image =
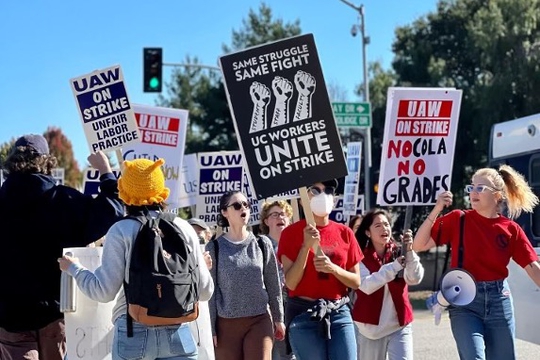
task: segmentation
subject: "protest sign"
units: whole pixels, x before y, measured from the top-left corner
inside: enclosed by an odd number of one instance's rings
[[[287,200],[296,199],[300,198],[300,195],[298,189],[294,189],[282,193],[276,194],[272,196],[265,199],[264,200],[265,201],[269,202],[281,200]],[[262,201],[264,201],[263,200],[259,200]]]
[[[199,194],[197,198],[196,217],[203,220],[210,226],[217,224],[217,217],[220,212],[219,205],[222,195],[230,191],[243,191],[243,175],[244,173],[242,155],[241,151],[223,151],[217,152],[198,153],[199,179]]]
[[[336,204],[333,209],[329,216],[329,219],[337,222],[346,224],[349,220],[350,216],[353,216],[357,214],[363,214],[365,211],[364,198],[364,194],[358,195],[357,202],[355,206],[355,213],[348,215],[343,213],[344,207],[343,196],[336,196]]]
[[[68,312],[64,313],[67,356],[71,360],[77,359],[84,360],[108,360],[112,358],[111,354],[114,331],[114,328],[111,320],[113,308],[117,301],[113,301],[106,303],[102,303],[92,300],[84,295],[77,286],[76,293],[76,312]],[[78,259],[82,265],[93,272],[101,263],[103,248],[99,247],[86,247],[84,248],[65,248],[63,253],[70,252]]]
[[[92,168],[88,168],[83,171],[83,194],[88,195],[97,196],[99,193],[100,177],[101,175],[97,169]],[[120,177],[120,169],[112,169],[113,173],[117,179]]]
[[[426,205],[435,203],[438,195],[442,192],[450,189],[452,169],[462,91],[448,88],[389,88],[388,93],[384,137],[377,200],[377,204],[390,206],[401,205]]]
[[[198,165],[197,154],[188,154],[184,156],[182,164],[182,169],[180,178],[182,186],[181,185],[180,192],[178,208],[193,206],[196,205],[198,192]]]
[[[262,199],[290,190],[306,186],[315,182],[345,176],[347,171],[342,148],[312,33],[255,47],[221,57],[220,64],[224,76],[229,104],[231,108],[236,132],[241,150],[244,155],[252,185],[258,199]]]
[[[133,108],[141,136],[141,142],[130,144],[123,147],[122,150],[124,160],[133,160],[139,158],[145,158],[154,161],[160,158],[164,158],[165,164],[161,167],[165,176],[165,185],[171,190],[167,200],[168,208],[173,209],[179,207],[180,190],[182,185],[180,176],[183,157],[185,146],[185,141],[188,117],[188,110],[183,110],[134,104]]]
[[[70,80],[71,87],[74,95],[90,150],[93,153],[100,150],[104,152],[119,149],[126,145],[139,142],[140,138],[133,110],[128,98],[122,71],[119,65],[95,71]]]
[[[251,184],[247,175],[247,170],[244,165],[243,186],[244,189],[243,192],[245,194],[248,201],[251,206],[250,209],[250,218],[249,225],[255,225],[260,224],[260,211],[262,203],[257,200]]]
[[[347,145],[347,162],[348,174],[345,178],[344,192],[343,197],[343,213],[347,216],[352,216],[356,214],[356,209],[358,197],[359,180],[360,172],[362,144],[361,142],[349,142]]]
[[[56,180],[56,184],[59,185],[64,185],[65,179],[65,169],[63,168],[53,168],[51,173],[52,177]]]

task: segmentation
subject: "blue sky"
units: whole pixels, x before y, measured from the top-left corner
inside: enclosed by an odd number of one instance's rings
[[[260,0],[199,1],[175,0],[90,1],[1,1],[0,9],[0,143],[27,133],[42,133],[50,126],[60,127],[73,144],[75,155],[80,167],[84,167],[89,150],[69,83],[69,79],[116,64],[121,64],[131,103],[155,105],[156,95],[144,93],[142,89],[142,48],[147,47],[163,47],[163,61],[167,63],[183,62],[187,55],[198,57],[203,64],[216,66],[224,44],[231,44],[232,29],[239,30],[250,9],[258,10]],[[351,37],[351,26],[358,23],[358,12],[338,0],[267,0],[266,4],[273,10],[274,16],[290,23],[299,18],[303,33],[313,33],[326,82],[337,85],[347,91],[348,101],[359,101],[352,91],[362,80],[362,58],[360,37]],[[436,0],[364,0],[367,35],[372,39],[367,49],[368,62],[380,60],[387,69],[392,61],[391,45],[396,27],[407,24],[436,9]],[[164,67],[164,82],[170,81],[171,68]],[[356,6],[362,3],[351,0]]]

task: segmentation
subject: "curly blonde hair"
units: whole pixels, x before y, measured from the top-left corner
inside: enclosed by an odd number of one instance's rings
[[[502,164],[498,170],[491,168],[483,168],[476,171],[474,176],[483,176],[490,180],[493,184],[495,189],[501,193],[500,209],[502,212],[502,207],[506,204],[508,217],[514,219],[520,216],[522,212],[531,213],[536,205],[539,203],[539,199],[528,184],[524,176],[508,165]]]
[[[261,209],[260,217],[261,221],[259,225],[262,234],[269,234],[269,227],[263,221],[268,218],[270,209],[275,206],[280,207],[289,219],[292,219],[293,214],[293,210],[291,205],[287,201],[283,200],[278,200],[269,202],[266,201],[262,204]]]

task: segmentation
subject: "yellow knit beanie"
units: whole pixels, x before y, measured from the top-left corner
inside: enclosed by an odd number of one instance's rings
[[[118,181],[119,197],[126,205],[132,205],[137,206],[158,204],[164,202],[168,197],[170,192],[169,188],[165,187],[165,178],[160,166],[166,162],[161,158],[154,162],[147,159],[136,159],[131,161],[125,160],[121,175]]]

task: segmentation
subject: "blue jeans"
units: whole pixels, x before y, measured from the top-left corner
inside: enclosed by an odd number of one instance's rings
[[[515,360],[515,327],[513,305],[510,289],[506,280],[482,282],[477,283],[477,293],[472,303],[462,307],[449,307],[449,313],[452,331],[461,360],[477,359],[502,360]]]
[[[191,334],[188,324],[168,326],[146,326],[133,321],[133,337],[127,338],[127,332],[126,315],[121,315],[115,322],[114,336],[112,352],[112,360],[153,360],[157,359],[184,360],[197,360],[197,346]]]
[[[311,313],[304,312],[294,318],[289,326],[289,338],[293,352],[298,360],[357,360],[356,349],[357,351],[354,326],[349,307],[345,305],[330,314],[330,327],[331,339],[325,339],[321,322],[311,320]]]

